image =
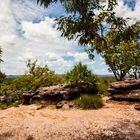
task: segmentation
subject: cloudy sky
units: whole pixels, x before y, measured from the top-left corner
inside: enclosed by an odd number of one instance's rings
[[[47,64],[51,70],[54,70],[55,72],[60,74],[65,72],[71,68],[76,63],[81,61],[85,64],[87,64],[89,68],[93,70],[94,73],[99,74],[108,74],[107,67],[101,57],[95,54],[95,58],[94,61],[90,61],[87,55],[84,51],[81,45],[79,47],[76,41],[69,41],[61,37],[60,36],[60,32],[56,30],[54,20],[55,18],[65,14],[62,8],[59,4],[53,5],[47,9],[42,8],[36,4],[36,0],[4,0],[0,2],[0,10],[1,8],[0,16],[0,46],[3,51],[2,57],[4,62],[0,64],[0,69],[7,74],[23,74],[26,69],[26,61],[29,59],[38,59],[38,64],[43,66]],[[139,8],[140,10],[140,0],[120,0],[119,4],[115,11],[116,11],[118,16],[128,17],[132,18],[130,24],[134,23],[140,19]]]

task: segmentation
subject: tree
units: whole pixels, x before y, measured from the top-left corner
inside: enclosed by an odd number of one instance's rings
[[[68,15],[64,16],[62,16],[57,19],[56,20],[58,24],[58,30],[62,31],[62,36],[67,38],[70,39],[78,39],[80,45],[90,45],[92,50],[96,50],[99,48],[96,48],[96,44],[94,43],[97,38],[106,45],[106,41],[104,40],[104,36],[108,31],[117,29],[118,37],[120,36],[121,37],[127,40],[132,36],[133,36],[134,31],[132,27],[133,26],[128,26],[127,24],[127,20],[120,17],[117,17],[114,11],[113,11],[117,4],[117,0],[108,0],[104,1],[100,0],[37,0],[37,2],[47,8],[50,5],[57,2],[60,2],[64,8]],[[125,30],[125,33],[124,31],[122,35],[122,30]],[[138,22],[138,27],[140,27],[139,23]],[[126,26],[128,27],[126,31]]]
[[[1,57],[2,51],[0,47],[0,62],[2,62],[2,58],[1,60],[2,55]]]
[[[115,17],[115,13],[113,11],[114,8],[117,4],[117,0],[107,0],[107,4],[98,0],[60,0],[60,1],[67,13],[69,13],[69,15],[60,17],[56,20],[58,24],[58,30],[62,31],[62,36],[67,38],[70,39],[78,39],[80,45],[85,45],[89,44],[96,49],[96,46],[94,46],[93,41],[96,37],[101,37],[99,38],[103,40],[102,35],[106,27],[104,25],[105,23],[110,25],[110,27],[109,28],[114,26],[120,21],[124,21],[122,20],[124,19]],[[48,7],[51,3],[54,3],[58,1],[59,0],[36,0],[41,3],[40,4],[46,6],[44,7]]]
[[[118,23],[118,27],[117,28],[113,28],[110,30],[106,32],[107,33],[103,35],[103,40],[98,37],[95,38],[93,42],[96,47],[96,51],[103,57],[106,63],[109,67],[109,71],[113,73],[117,81],[118,80],[123,80],[123,79],[129,72],[131,68],[131,71],[135,61],[134,60],[134,55],[131,55],[134,53],[135,55],[139,52],[138,45],[136,46],[139,42],[140,23],[138,22],[130,26],[124,26],[124,23]],[[93,59],[93,54],[94,48],[92,51],[92,47],[87,50],[91,59]],[[129,33],[129,36],[126,35]],[[139,59],[138,55],[137,56]]]
[[[0,83],[2,83],[6,77],[6,75],[0,71]]]
[[[119,46],[115,48],[110,48],[102,53],[102,57],[104,58],[106,63],[109,67],[109,71],[113,73],[117,81],[122,80],[123,80],[128,73],[132,67],[132,59],[133,59],[131,55],[131,54],[133,50],[133,48],[129,46],[127,46],[129,45],[123,42],[121,42]]]
[[[5,74],[1,72],[1,69],[0,72],[0,82],[1,84],[6,77],[6,75]],[[2,51],[0,47],[0,64],[2,61],[1,57]]]
[[[130,48],[131,46],[131,50],[130,53],[131,53],[129,57],[127,58],[129,59],[131,64],[131,68],[128,73],[130,77],[134,77],[136,79],[140,78],[140,43],[138,42],[133,42],[133,44],[131,44]]]
[[[62,31],[62,36],[68,38],[69,40],[74,39],[78,39],[79,44],[82,45],[87,45],[86,50],[91,58],[94,58],[93,52],[96,50],[98,53],[102,55],[110,69],[114,74],[117,80],[122,80],[128,72],[130,68],[131,67],[123,67],[122,64],[126,59],[125,57],[121,59],[117,59],[124,54],[121,46],[121,42],[123,42],[127,43],[135,41],[138,37],[140,32],[140,22],[135,23],[135,24],[130,26],[128,23],[128,19],[124,19],[120,17],[117,17],[114,11],[113,11],[115,6],[117,5],[117,0],[106,0],[106,4],[102,1],[96,0],[64,0],[60,0],[60,2],[63,6],[67,13],[70,13],[66,16],[63,16],[58,18],[56,20],[58,24],[58,30]],[[47,8],[50,4],[58,2],[58,0],[38,0],[36,1]]]
[[[48,86],[52,85],[57,84],[59,79],[58,78],[54,71],[51,71],[46,64],[44,67],[38,66],[37,65],[37,60],[31,61],[32,60],[28,60],[27,64],[28,72],[31,76],[35,77],[34,78],[39,80],[40,86]]]

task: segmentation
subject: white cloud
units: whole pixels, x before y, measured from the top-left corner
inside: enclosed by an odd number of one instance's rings
[[[72,68],[74,64],[80,61],[83,63],[88,65],[88,67],[92,69],[95,62],[88,59],[88,55],[85,52],[77,51],[79,49],[77,43],[73,41],[69,41],[61,37],[60,38],[60,33],[55,27],[55,23],[53,19],[46,16],[42,13],[51,13],[51,10],[44,10],[38,6],[33,2],[34,0],[5,0],[0,3],[1,14],[0,12],[0,46],[2,46],[4,63],[0,64],[1,69],[7,74],[24,74],[26,67],[25,62],[28,59],[38,59],[38,63],[42,65],[47,64],[50,68],[50,69],[54,70],[58,73],[63,73]],[[100,69],[98,65],[94,65],[94,68],[97,73],[100,73]],[[72,57],[74,59],[68,59],[63,56]],[[33,22],[37,19],[40,19],[40,22]],[[55,9],[50,9],[53,10]],[[62,11],[64,10],[59,10]]]
[[[0,9],[2,9],[0,15],[0,26],[1,24],[0,29],[0,45],[4,45],[2,44],[6,42],[7,43],[8,43],[12,41],[15,37],[15,33],[16,33],[15,29],[16,27],[16,23],[13,16],[11,12],[11,7],[10,9],[11,1],[9,0],[4,0],[6,1],[1,1],[0,5]]]
[[[140,10],[139,12],[140,8],[140,0],[136,0],[136,3],[135,8],[132,12],[132,10],[129,6],[128,8],[128,5],[124,5],[123,1],[121,0],[120,0],[117,7],[116,6],[115,12],[116,12],[118,17],[130,18],[132,20],[129,20],[129,24],[131,25],[135,23],[140,20]]]
[[[88,54],[85,52],[80,52],[82,53],[77,52],[73,53],[75,52],[68,52],[67,55],[69,56],[73,56],[75,60],[75,62],[79,62],[82,61],[80,62],[89,61]]]
[[[46,17],[44,21],[42,21],[39,23],[35,23],[24,21],[22,23],[22,29],[24,33],[24,38],[25,36],[27,40],[28,39],[35,41],[44,41],[42,42],[46,41],[46,42],[54,40],[54,41],[58,38],[56,37],[60,38],[60,35],[57,30],[56,32],[56,28],[51,27],[56,23],[54,23],[54,19],[50,19],[49,17]]]

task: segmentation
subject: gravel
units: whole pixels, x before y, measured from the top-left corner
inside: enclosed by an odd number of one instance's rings
[[[134,110],[134,105],[130,104],[121,104],[117,102],[107,102],[102,109],[94,110],[90,110],[70,109],[66,110],[58,109],[53,109],[45,108],[38,110],[36,105],[25,106],[21,105],[21,106],[15,108],[13,107],[6,110],[0,110],[0,140],[126,140],[140,140],[140,111]]]

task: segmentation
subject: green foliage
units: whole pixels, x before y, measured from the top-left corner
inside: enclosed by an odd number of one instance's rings
[[[62,31],[62,36],[68,38],[69,40],[74,39],[78,39],[79,44],[88,46],[89,47],[85,49],[89,54],[90,58],[94,58],[93,55],[95,50],[104,58],[106,63],[109,67],[109,71],[113,72],[114,75],[117,80],[123,80],[126,75],[126,74],[131,73],[135,78],[138,77],[139,73],[139,69],[136,64],[136,63],[133,65],[128,57],[131,56],[130,53],[129,46],[127,50],[128,54],[125,52],[126,48],[124,44],[124,43],[128,45],[129,44],[135,42],[136,40],[138,41],[140,30],[140,22],[137,22],[129,27],[129,23],[128,25],[129,18],[125,19],[121,17],[117,17],[115,11],[114,13],[114,8],[116,7],[118,0],[108,0],[105,2],[101,1],[85,0],[82,1],[78,0],[74,1],[68,0],[60,0],[60,2],[68,14],[67,16],[62,16],[60,17],[56,20],[58,24],[58,30]],[[58,0],[37,0],[37,2],[46,7],[47,7],[51,4],[58,2]],[[132,72],[129,71],[131,70]]]
[[[1,72],[1,69],[0,71],[0,84],[3,82],[6,77],[6,75],[5,74]],[[0,47],[0,49],[0,64],[2,61],[1,57],[2,51]]]
[[[0,83],[2,83],[6,77],[6,75],[0,71]]]
[[[59,80],[59,79],[56,74],[47,67],[47,65],[43,66],[45,67],[37,66],[37,60],[33,61],[33,62],[30,60],[28,60],[27,64],[27,68],[30,70],[28,70],[30,75],[33,76],[34,80],[35,78],[36,83],[39,82],[39,86],[49,86],[58,84]]]
[[[4,103],[0,102],[0,109],[7,109],[8,107],[6,103]]]
[[[71,84],[75,84],[77,85],[83,83],[83,82],[88,83],[96,83],[97,79],[97,77],[93,74],[91,70],[88,69],[86,65],[84,65],[80,62],[74,66],[73,69],[65,74],[65,78],[67,82]]]
[[[18,78],[16,78],[10,82],[4,82],[1,86],[1,93],[9,91],[15,91],[19,90],[23,91],[34,90],[39,86],[39,82],[36,78],[35,80],[34,77],[30,75],[24,75]]]
[[[108,95],[108,92],[107,91],[110,85],[109,81],[106,79],[98,78],[98,94],[101,95]]]
[[[117,4],[117,0],[110,0],[106,2],[101,1],[85,0],[82,1],[78,0],[74,1],[68,0],[60,0],[60,2],[69,16],[62,16],[57,19],[58,27],[59,30],[62,31],[62,36],[63,36],[69,39],[74,39],[74,38],[78,39],[79,43],[80,44],[85,45],[89,44],[93,47],[93,40],[97,37],[99,36],[100,37],[104,30],[104,23],[108,24],[112,26],[118,24],[118,21],[122,21],[120,20],[122,19],[115,17],[115,13],[113,11],[114,8]],[[51,4],[56,2],[59,0],[37,0],[40,4],[46,6],[44,7],[48,7]]]
[[[95,95],[91,95],[85,94],[86,95],[81,95],[81,97],[79,97],[79,98],[75,100],[75,104],[81,108],[86,109],[97,109],[102,107],[103,106],[103,102],[100,96]]]
[[[19,90],[20,91],[16,90],[18,91],[9,91],[3,92],[2,96],[0,96],[4,98],[0,101],[0,108],[5,109],[12,106],[17,106],[22,103],[22,96],[23,92]]]
[[[139,60],[140,52],[138,45],[139,47],[139,42],[138,38],[140,30],[139,31],[138,25],[140,28],[140,25],[137,23],[131,26],[126,26],[124,21],[124,23],[119,24],[118,23],[117,28],[113,28],[104,34],[102,39],[99,37],[98,36],[95,40],[94,38],[94,43],[96,47],[97,52],[103,57],[106,63],[109,67],[109,71],[113,73],[117,81],[118,80],[123,80],[125,77],[129,72],[131,70],[137,65],[136,60]],[[90,56],[92,56],[92,51],[90,48],[89,51]],[[129,33],[128,31],[132,31],[133,33],[134,34]],[[131,35],[128,37],[127,35]],[[126,31],[128,33],[126,34]]]
[[[1,60],[2,55],[1,57],[2,51],[0,47],[0,64],[2,61],[2,58]]]
[[[0,92],[1,94],[8,91],[9,93],[9,91],[13,91],[13,92],[18,90],[23,91],[27,91],[31,90],[33,91],[37,89],[38,87],[45,86],[49,86],[53,85],[58,84],[59,80],[59,79],[56,74],[52,71],[51,72],[47,66],[42,67],[38,66],[36,66],[36,63],[37,61],[32,62],[29,60],[27,65],[29,70],[29,73],[25,75],[23,75],[17,78],[13,79],[5,79],[3,83],[0,84],[1,88],[0,87]]]
[[[39,86],[39,80],[34,78],[32,75],[24,75],[20,77],[15,79],[13,82],[13,86],[12,86],[14,90],[20,90],[24,91],[33,90],[37,89]]]

